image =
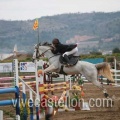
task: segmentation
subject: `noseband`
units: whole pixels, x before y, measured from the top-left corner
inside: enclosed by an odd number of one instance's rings
[[[52,50],[50,49],[48,49],[42,53],[37,56],[37,53],[39,53],[39,48],[40,47],[36,48],[36,58],[42,57],[48,50]]]

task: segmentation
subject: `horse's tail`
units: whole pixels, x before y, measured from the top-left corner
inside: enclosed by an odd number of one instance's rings
[[[98,71],[98,75],[101,75],[105,77],[109,80],[113,82],[114,82],[114,80],[112,76],[113,76],[110,70],[110,65],[108,63],[104,62],[103,63],[99,63],[95,65]]]

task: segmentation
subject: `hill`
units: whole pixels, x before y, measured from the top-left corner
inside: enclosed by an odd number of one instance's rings
[[[103,13],[103,12],[95,12],[91,13],[84,13],[64,14],[52,16],[48,16],[39,18],[39,40],[43,42],[44,41],[46,41],[51,42],[53,38],[57,37],[58,38],[59,38],[61,42],[66,43],[64,42],[70,43],[79,42],[79,50],[82,52],[101,50],[110,50],[116,47],[120,46],[120,17],[120,12]],[[32,28],[34,21],[35,20],[19,21],[10,21],[0,20],[0,53],[3,52],[11,52],[13,48],[14,45],[17,44],[19,50],[24,50],[28,52],[34,51],[33,50],[33,45],[37,43],[38,39],[38,32],[33,30]]]
[[[6,58],[6,59],[3,60],[3,62],[10,62],[14,60],[12,59],[16,59],[15,58],[19,60],[17,61],[23,61],[21,62],[28,61],[32,61],[32,54],[21,53],[17,53],[17,55],[16,56],[12,55],[11,56]]]

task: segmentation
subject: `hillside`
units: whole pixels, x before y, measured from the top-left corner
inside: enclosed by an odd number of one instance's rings
[[[106,13],[97,12],[99,13],[92,12],[94,13],[84,13],[64,14],[52,16],[48,16],[39,18],[39,40],[42,41],[46,41],[51,42],[53,38],[58,37],[61,41],[62,42],[72,43],[76,42],[78,43],[80,42],[79,46],[79,50],[82,52],[98,50],[99,49],[106,50],[110,50],[114,48],[115,47],[119,47],[120,45],[120,17],[120,12]],[[12,51],[15,44],[17,44],[18,48],[18,50],[24,50],[28,52],[29,52],[33,51],[33,47],[36,42],[37,44],[38,38],[38,32],[33,30],[32,28],[34,21],[35,20],[19,21],[10,21],[0,20],[0,53],[3,52],[10,52]]]

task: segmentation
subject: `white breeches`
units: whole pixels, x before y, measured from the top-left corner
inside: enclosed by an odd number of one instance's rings
[[[62,55],[64,58],[64,55],[68,55],[66,56],[73,54],[71,55],[76,55],[78,51],[78,48],[77,47],[72,50],[67,52],[66,52]]]

